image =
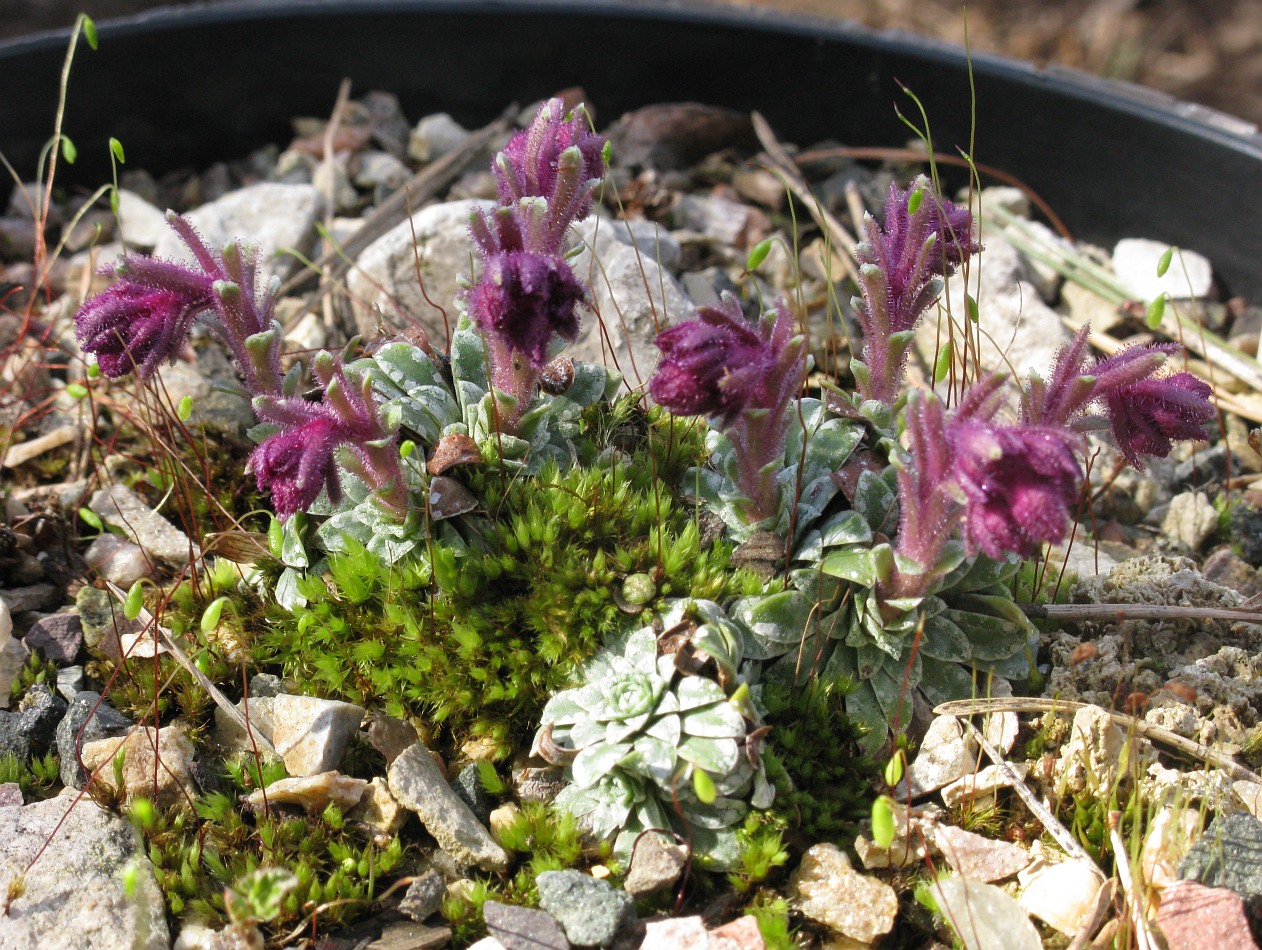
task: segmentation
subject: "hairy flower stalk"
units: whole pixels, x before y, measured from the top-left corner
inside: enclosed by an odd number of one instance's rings
[[[490,212],[474,212],[469,231],[482,256],[482,276],[465,296],[468,313],[486,337],[500,428],[511,434],[528,407],[555,337],[574,342],[579,332],[578,306],[587,303],[587,292],[563,256],[565,236],[570,226],[590,213],[593,190],[604,173],[603,138],[589,131],[581,108],[566,119],[560,98],[545,102],[528,128],[514,136],[494,162],[500,205]]]
[[[943,277],[948,277],[981,247],[973,238],[970,211],[938,196],[928,178],[919,175],[905,192],[892,183],[886,205],[883,229],[870,215],[865,217],[867,239],[856,247],[862,296],[852,300],[864,337],[862,357],[851,364],[862,398],[893,405],[901,393],[905,363],[919,321],[941,291]]]
[[[129,255],[117,262],[110,272],[119,279],[112,287],[86,301],[75,316],[76,336],[84,351],[95,355],[105,376],[117,379],[134,371],[141,380],[149,380],[163,362],[173,360],[186,343],[195,318],[201,317],[228,349],[248,391],[253,395],[283,393],[283,380],[280,361],[281,329],[273,317],[273,288],[258,292],[258,249],[232,242],[219,254],[212,252],[186,219],[168,211],[167,221],[195,258],[191,265]]]
[[[666,329],[655,340],[663,355],[649,388],[654,401],[676,414],[711,416],[732,445],[737,463],[736,485],[748,501],[747,513],[752,523],[773,517],[777,510],[775,479],[783,465],[784,446],[790,422],[791,402],[801,388],[807,372],[804,338],[796,333],[793,317],[782,299],[754,325],[746,320],[735,297],[725,293],[719,307],[700,307],[697,319]]]
[[[407,492],[393,431],[382,422],[374,402],[368,377],[350,373],[333,354],[323,351],[313,360],[313,370],[324,391],[322,402],[314,403],[300,397],[256,396],[253,405],[258,418],[281,427],[253,450],[246,469],[254,474],[259,489],[271,492],[276,513],[283,519],[310,507],[324,489],[335,503],[342,497],[335,459],[340,447],[342,464],[376,492],[375,499],[398,518],[407,514]]]

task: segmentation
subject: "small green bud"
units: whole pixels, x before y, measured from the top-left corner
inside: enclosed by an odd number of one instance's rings
[[[281,560],[284,536],[283,535],[284,529],[282,524],[277,518],[272,518],[269,524],[268,531],[268,543],[269,551],[275,560]]]
[[[99,531],[104,529],[104,524],[101,518],[93,511],[89,508],[85,507],[80,507],[78,513],[80,518],[89,525]]]
[[[698,800],[703,804],[708,805],[713,804],[717,797],[717,790],[713,780],[705,770],[694,767],[693,772],[693,787]]]
[[[68,136],[61,135],[61,150],[63,158],[68,164],[74,164],[77,157],[77,148]]]
[[[884,772],[885,783],[891,787],[897,786],[903,776],[903,754],[901,750],[896,750],[887,763]]]
[[[965,293],[965,301],[966,313],[969,320],[975,324],[979,323],[980,318],[978,304],[975,298],[971,294]]]
[[[130,588],[125,598],[123,606],[124,617],[129,620],[135,620],[140,614],[143,608],[143,585],[142,580],[137,580]]]
[[[763,263],[769,254],[772,247],[772,238],[767,238],[755,245],[748,254],[745,266],[745,270],[752,273]]]
[[[934,384],[942,383],[949,375],[953,357],[953,349],[951,339],[946,340],[939,353],[935,363],[934,374]]]
[[[1153,299],[1147,309],[1146,320],[1146,326],[1150,329],[1155,329],[1159,327],[1163,320],[1166,300],[1166,296],[1164,293]]]
[[[118,188],[111,188],[109,191],[109,203],[112,214],[116,217],[120,214],[120,202]]]
[[[1169,269],[1176,248],[1171,245],[1161,256],[1158,262],[1156,272],[1158,277],[1163,277]]]
[[[217,628],[220,622],[224,607],[227,601],[226,597],[221,596],[210,603],[203,613],[200,622],[200,628],[203,634],[209,634]]]
[[[184,395],[177,406],[177,417],[180,422],[187,422],[191,416],[193,407],[193,401],[191,395]]]
[[[66,393],[73,399],[80,400],[84,398],[88,395],[88,389],[83,385],[79,383],[70,383],[65,388]]]
[[[138,797],[132,801],[130,809],[130,817],[140,827],[147,830],[155,826],[156,814],[153,804],[148,798]]]
[[[880,796],[873,802],[872,811],[872,838],[877,847],[884,850],[891,846],[895,837],[895,824],[893,810],[893,801],[887,796]]]
[[[122,143],[115,137],[109,138],[109,147],[116,160],[121,164],[125,164],[125,156]]]
[[[914,215],[919,210],[924,196],[923,189],[919,188],[912,192],[908,199],[907,210],[909,215]]]
[[[610,166],[612,155],[612,142],[607,138],[602,147],[601,153],[603,162],[606,166]]]
[[[400,445],[399,449],[401,457],[405,459],[409,458],[414,454],[416,447],[414,440],[404,440]]]
[[[98,378],[101,374],[101,370],[99,364],[95,362],[92,362],[87,365],[86,374],[89,378]]]
[[[98,37],[97,28],[92,18],[85,14],[81,14],[81,23],[84,36],[90,48],[94,51],[98,49]]]

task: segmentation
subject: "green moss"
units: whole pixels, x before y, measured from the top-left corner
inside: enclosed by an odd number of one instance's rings
[[[456,740],[487,736],[507,755],[530,733],[547,698],[570,683],[577,669],[604,641],[631,621],[619,594],[624,577],[642,573],[654,579],[657,597],[691,596],[716,600],[761,589],[753,575],[731,569],[729,546],[702,547],[700,530],[691,513],[676,503],[663,477],[675,478],[704,451],[695,429],[655,413],[645,415],[619,402],[590,424],[597,434],[584,451],[607,453],[607,463],[561,471],[550,463],[537,477],[521,478],[499,470],[475,469],[462,476],[481,505],[478,513],[438,525],[418,557],[388,566],[351,540],[345,552],[328,557],[326,576],[306,575],[298,585],[308,604],[295,612],[276,607],[254,639],[254,657],[259,664],[274,665],[310,692],[379,707],[396,716],[418,715],[448,726]]]
[[[879,771],[877,763],[859,749],[860,730],[844,713],[842,693],[817,682],[811,689],[793,689],[777,683],[767,683],[762,696],[768,712],[766,719],[771,728],[768,747],[763,753],[768,759],[768,773],[778,787],[774,810],[812,841],[852,838],[859,823],[870,814],[874,784]]]
[[[266,784],[284,775],[274,767],[262,769],[238,760],[224,774],[233,792],[214,792],[199,798],[193,811],[179,807],[163,813],[144,800],[133,803],[127,812],[144,839],[158,881],[173,917],[192,916],[218,926],[228,921],[223,890],[262,866],[289,869],[297,878],[297,886],[285,896],[274,924],[277,934],[289,930],[316,906],[325,904],[320,914],[321,925],[341,923],[366,910],[384,887],[382,881],[399,873],[405,856],[402,842],[397,837],[382,849],[347,826],[336,807],[319,816],[299,816],[277,809],[251,816],[239,810],[235,797],[261,780]]]
[[[51,798],[60,785],[60,765],[57,756],[50,752],[41,757],[35,757],[26,762],[12,753],[0,755],[0,784],[15,783],[19,786],[25,803]]]

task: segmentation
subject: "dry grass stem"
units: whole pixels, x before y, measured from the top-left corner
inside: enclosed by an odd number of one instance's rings
[[[1229,774],[1233,779],[1262,784],[1262,777],[1235,762],[1232,758],[1211,747],[1180,736],[1169,730],[1129,715],[1110,710],[1105,710],[1116,724],[1152,741],[1161,743],[1195,760],[1220,769]],[[1092,705],[1073,701],[1032,697],[973,699],[944,703],[934,709],[935,714],[962,717],[999,712],[1031,713],[1036,712],[1072,713]]]

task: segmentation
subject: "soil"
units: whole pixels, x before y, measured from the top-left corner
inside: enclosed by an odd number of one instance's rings
[[[1151,87],[1181,99],[1198,102],[1262,126],[1262,5],[1255,0],[973,0],[965,6],[960,0],[726,0],[729,4],[855,20],[875,28],[913,31],[962,45],[966,38],[973,50],[1028,60],[1041,65],[1056,64]],[[69,25],[86,5],[97,20],[133,14],[162,5],[189,6],[190,2],[161,4],[148,0],[11,0],[0,0],[0,39]]]

